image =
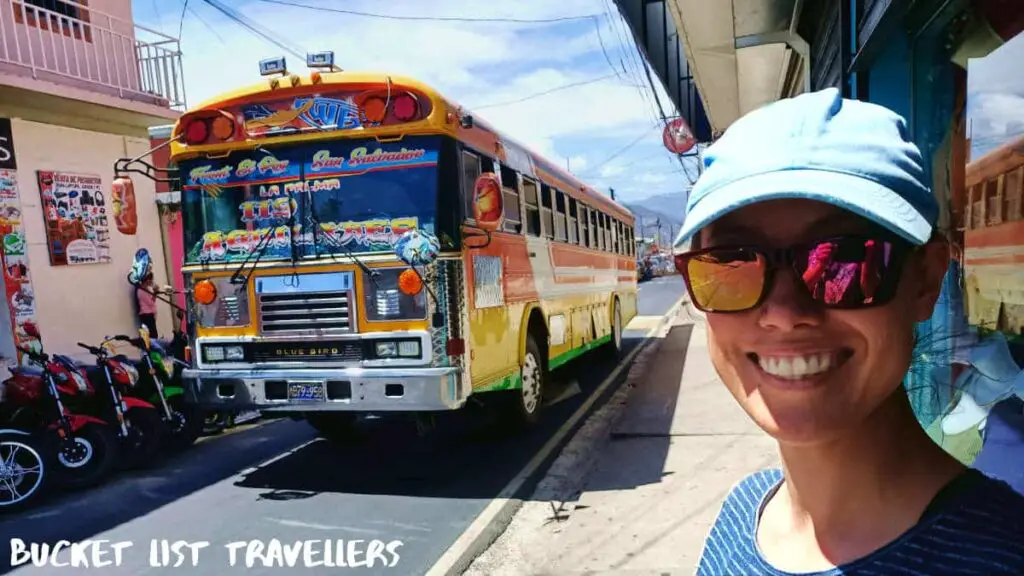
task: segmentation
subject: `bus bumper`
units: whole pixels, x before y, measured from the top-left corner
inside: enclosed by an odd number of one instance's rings
[[[284,414],[293,413],[337,411],[342,412],[454,411],[464,405],[468,396],[463,389],[459,368],[390,368],[384,369],[349,368],[336,369],[249,370],[231,369],[188,369],[183,372],[182,379],[191,401],[206,409],[229,410],[257,410]]]

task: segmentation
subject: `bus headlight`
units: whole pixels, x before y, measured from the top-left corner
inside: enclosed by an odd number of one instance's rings
[[[374,351],[377,359],[400,358],[421,358],[422,354],[421,342],[418,340],[376,340],[374,343]]]
[[[364,295],[364,304],[367,320],[372,321],[407,320],[418,320],[426,318],[426,308],[425,291],[421,291],[413,295],[404,294],[399,287],[399,279],[402,272],[407,268],[392,268],[388,269],[376,269],[378,274],[372,278],[364,276],[363,287]]]

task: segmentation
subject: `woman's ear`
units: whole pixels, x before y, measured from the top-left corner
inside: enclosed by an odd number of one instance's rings
[[[950,261],[950,249],[948,241],[941,235],[937,234],[918,251],[916,266],[910,268],[916,272],[914,302],[915,317],[917,322],[922,322],[932,318],[934,308],[941,293],[942,286]]]

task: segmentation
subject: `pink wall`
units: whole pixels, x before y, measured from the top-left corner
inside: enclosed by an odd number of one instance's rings
[[[167,258],[169,279],[172,286],[177,290],[184,290],[184,283],[181,271],[184,259],[183,225],[180,212],[162,218],[162,227],[165,243],[168,250]],[[165,146],[153,152],[151,158],[153,166],[159,169],[165,169],[169,162],[169,148]],[[167,142],[169,138],[151,136],[150,141],[151,147],[155,148]],[[157,193],[164,193],[173,191],[166,183],[156,182],[155,187]],[[180,307],[185,308],[185,299],[183,294],[178,294],[175,299]]]
[[[0,73],[6,72],[28,74],[48,81],[122,96],[122,89],[139,96],[157,97],[141,74],[130,0],[89,0],[79,4],[87,4],[82,20],[59,16],[16,0],[0,0]]]

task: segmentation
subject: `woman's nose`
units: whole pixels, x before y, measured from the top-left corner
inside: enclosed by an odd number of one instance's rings
[[[775,273],[770,291],[760,308],[759,325],[765,328],[788,331],[800,328],[820,325],[824,318],[824,310],[812,299],[807,287],[796,272],[789,268],[782,268]]]

